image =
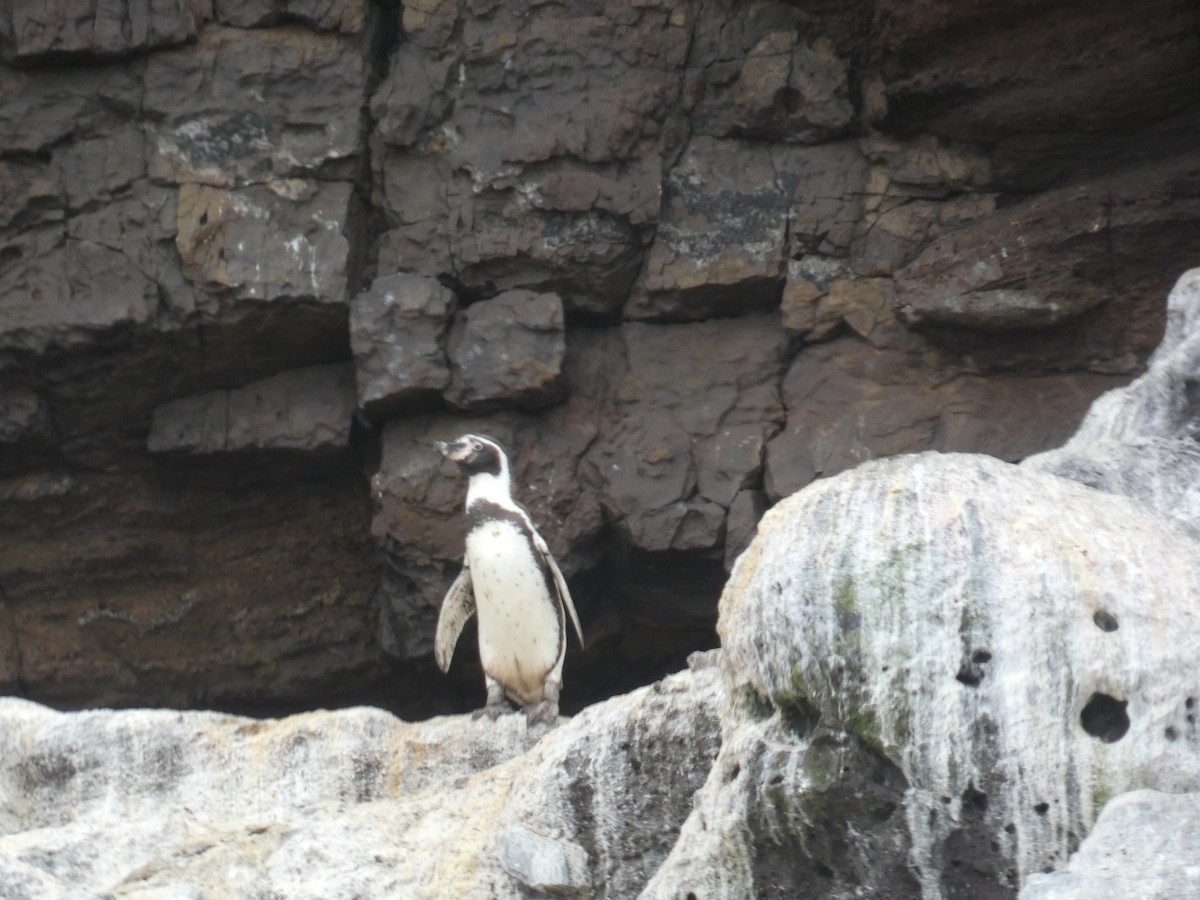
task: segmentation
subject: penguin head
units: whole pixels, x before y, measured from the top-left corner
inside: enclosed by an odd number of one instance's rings
[[[450,442],[436,442],[434,446],[446,458],[458,464],[461,469],[469,475],[484,474],[499,476],[507,471],[507,458],[500,444],[488,437],[472,434],[465,434]]]

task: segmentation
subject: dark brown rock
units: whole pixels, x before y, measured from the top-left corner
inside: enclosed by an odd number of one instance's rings
[[[354,353],[359,406],[367,417],[375,419],[385,418],[401,412],[431,406],[450,383],[450,370],[444,344],[445,335],[457,304],[454,293],[433,279],[407,273],[397,273],[375,279],[370,289],[358,295],[351,304],[350,325],[351,348]]]
[[[142,112],[152,123],[148,130],[156,152],[151,159],[151,172],[158,178],[180,182],[196,182],[221,187],[293,177],[332,167],[334,174],[342,161],[362,153],[365,139],[360,109],[369,88],[371,27],[358,34],[316,33],[303,27],[289,26],[263,30],[207,27],[194,47],[153,54],[146,63]]]
[[[59,228],[44,228],[5,238],[5,249],[9,262],[0,273],[0,289],[5,297],[0,309],[0,347],[38,353],[52,345],[65,347],[88,342],[94,332],[120,326],[144,325],[155,317],[159,298],[154,282],[123,253],[89,239],[74,239]]]
[[[764,492],[760,490],[743,490],[738,493],[730,504],[727,518],[726,527],[724,566],[727,571],[731,569],[737,558],[753,539],[756,533],[757,524],[768,506]]]
[[[24,471],[53,451],[57,438],[46,403],[39,395],[25,388],[18,387],[0,391],[0,475]]]
[[[782,397],[788,411],[786,426],[767,443],[765,486],[773,501],[795,492],[816,477],[829,476],[875,458],[930,449],[961,452],[986,452],[1014,462],[1066,439],[1083,416],[1092,397],[1126,379],[1087,373],[1072,373],[1032,377],[987,378],[966,374],[937,373],[922,367],[920,353],[896,348],[875,349],[853,338],[844,337],[829,343],[807,347],[794,359],[782,383]]]
[[[849,144],[831,144],[810,148],[786,148],[695,138],[667,181],[659,229],[626,311],[627,317],[657,319],[697,319],[765,308],[778,302],[786,275],[786,260],[805,252],[847,255],[861,205],[860,191],[867,170],[856,147]]]
[[[782,11],[774,17],[775,30],[759,34],[763,17],[740,17],[721,33],[718,46],[703,47],[717,57],[716,63],[704,69],[696,89],[704,91],[693,114],[698,133],[722,137],[731,136],[790,142],[816,143],[833,139],[849,128],[852,118],[846,62],[839,57],[831,42],[823,37],[806,44],[799,36],[800,13],[794,11],[789,18]],[[731,53],[730,41],[741,38],[741,52]]]
[[[554,405],[563,397],[562,363],[566,352],[562,300],[556,295],[514,290],[472,305],[462,313],[449,339],[448,354],[451,367],[451,382],[445,393],[446,400],[457,408],[470,411],[482,411],[510,405],[533,409]]]
[[[404,8],[404,24],[414,39],[399,46],[390,72],[371,102],[383,145],[376,157],[384,194],[398,197],[412,189],[417,193],[415,208],[393,203],[381,249],[380,264],[435,275],[448,269],[462,284],[492,292],[514,288],[557,291],[570,311],[610,316],[620,307],[639,266],[644,226],[657,212],[663,148],[675,120],[690,23],[687,12],[668,4],[610,4],[602,18],[577,9],[545,7],[529,18],[503,5],[458,10],[457,4],[430,2]],[[448,43],[454,26],[462,29],[461,43]],[[564,69],[561,52],[571,46],[569,66]],[[521,127],[510,127],[513,112],[520,114]]]
[[[242,27],[258,27],[277,24],[286,21],[299,21],[319,30],[328,30],[356,33],[361,31],[369,18],[369,6],[365,0],[343,0],[337,3],[331,3],[326,0],[213,0],[213,11],[217,20],[224,24]]]
[[[179,44],[196,38],[199,23],[206,17],[207,4],[196,0],[120,0],[112,4],[96,0],[69,0],[52,4],[10,2],[0,13],[0,60],[20,64],[41,63],[75,57],[91,60],[98,57],[116,57]]]
[[[248,469],[225,465],[194,469],[191,475],[129,472],[31,475],[0,481],[0,570],[5,576],[0,608],[0,659],[17,657],[16,689],[32,699],[59,706],[142,705],[225,707],[251,712],[338,702],[381,676],[374,636],[379,616],[369,594],[379,566],[375,552],[360,524],[368,514],[364,479],[357,472],[316,467]]]
[[[889,0],[876,8],[877,31],[872,35],[874,63],[882,81],[887,113],[881,124],[909,132],[923,130],[963,140],[991,140],[1067,132],[1097,132],[1144,123],[1194,97],[1187,73],[1195,71],[1197,9],[1185,0],[1163,0],[1139,6],[1108,0],[1089,5],[1085,14],[1070,5],[1039,6],[1016,0],[994,3],[954,3],[948,0],[924,6],[917,12],[900,0]]]
[[[355,406],[353,370],[345,363],[290,371],[232,390],[214,392],[175,400],[156,409],[146,448],[152,453],[179,453],[202,454],[249,449],[317,452],[348,449],[351,423]]]
[[[185,276],[199,287],[231,290],[235,296],[247,299],[310,298],[323,301],[344,302],[349,271],[353,263],[344,230],[352,213],[352,186],[343,182],[313,182],[296,179],[232,191],[189,183],[179,187],[176,242]]]
[[[788,337],[775,315],[679,325],[629,323],[621,328],[627,371],[613,386],[611,423],[586,455],[592,481],[600,485],[606,508],[635,546],[647,550],[664,549],[684,540],[694,549],[697,537],[676,537],[686,522],[715,522],[712,505],[725,510],[739,490],[754,485],[762,472],[762,447],[783,420],[777,385]],[[673,363],[680,347],[686,347],[688,359],[705,359],[705,365],[679,367]],[[720,548],[722,536],[710,530],[706,546]]]
[[[934,241],[916,260],[897,274],[897,301],[902,317],[913,325],[945,325],[985,330],[1040,327],[1078,318],[1089,309],[1100,308],[1099,314],[1078,321],[1070,355],[1063,351],[1061,333],[1041,342],[1055,347],[1053,367],[1060,368],[1068,362],[1121,369],[1124,360],[1146,354],[1161,333],[1161,318],[1140,312],[1152,286],[1161,280],[1164,294],[1173,272],[1200,256],[1200,166],[1189,157],[1133,171],[1120,177],[1047,194],[1016,207],[1002,210]],[[1161,228],[1168,223],[1179,230],[1177,239],[1163,243]],[[976,340],[969,345],[984,366],[990,354]],[[1178,253],[1178,265],[1162,264]],[[1130,329],[1128,322],[1146,323]]]

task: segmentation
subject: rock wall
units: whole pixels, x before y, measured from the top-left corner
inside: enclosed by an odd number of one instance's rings
[[[1188,511],[1166,495],[1141,496],[1147,463],[1131,461],[1140,443],[1192,441],[1198,414],[1177,364],[1195,342],[1200,270],[1187,273],[1169,299],[1169,332],[1144,377],[1094,403],[1065,460],[1105,459],[1114,477],[1097,489],[1051,472],[1056,453],[1016,466],[982,455],[923,453],[872,462],[815,483],[771,508],[734,568],[719,604],[722,650],[691,655],[688,669],[552,725],[529,727],[518,713],[492,721],[456,715],[411,724],[371,708],[308,712],[282,719],[250,719],[206,711],[114,710],[59,712],[18,698],[0,698],[0,895],[17,898],[122,897],[597,897],[687,900],[884,897],[894,900],[1074,900],[1101,895],[1130,900],[1174,900],[1195,894],[1200,757],[1194,636],[1200,628],[1200,549]]]
[[[20,2],[0,8],[0,690],[67,706],[141,703],[257,710],[371,699],[415,715],[476,705],[481,691],[469,658],[446,681],[428,665],[434,608],[459,563],[461,486],[427,444],[465,429],[491,432],[514,450],[517,486],[573,580],[591,649],[568,660],[567,709],[675,669],[689,649],[710,644],[719,587],[764,510],[800,487],[874,457],[928,449],[984,452],[1012,461],[1061,443],[1096,395],[1134,375],[1163,330],[1162,297],[1173,276],[1200,258],[1200,106],[1194,92],[1200,15],[1190,2],[970,3],[656,2],[504,4],[482,0],[311,3],[303,0],[74,1],[49,7]]]

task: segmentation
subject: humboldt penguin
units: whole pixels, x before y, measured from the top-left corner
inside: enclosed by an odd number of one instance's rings
[[[522,707],[529,723],[548,723],[557,719],[567,635],[564,616],[569,615],[582,647],[584,637],[564,577],[525,509],[512,498],[509,463],[506,454],[496,440],[467,433],[452,442],[438,442],[435,447],[469,476],[465,507],[468,524],[463,568],[443,599],[435,639],[435,658],[440,669],[446,673],[463,626],[477,612],[479,649],[487,690],[487,704],[474,715],[493,719],[509,709],[505,697]]]

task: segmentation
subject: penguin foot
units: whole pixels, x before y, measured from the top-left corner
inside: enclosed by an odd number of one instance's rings
[[[556,680],[548,680],[544,683],[542,700],[523,708],[528,725],[541,724],[550,724],[556,721],[559,713],[559,699],[561,686]]]
[[[497,703],[488,702],[485,706],[477,710],[472,713],[472,719],[478,720],[485,717],[490,720],[494,721],[502,715],[506,714],[512,711],[508,704],[503,702]]]
[[[511,708],[506,700],[504,687],[495,679],[485,674],[485,681],[487,692],[487,698],[486,705],[472,713],[472,718],[477,719],[485,717],[493,721],[505,714],[511,712]]]
[[[559,712],[557,700],[544,699],[537,703],[524,707],[523,711],[529,726],[537,724],[551,724],[557,720]]]

